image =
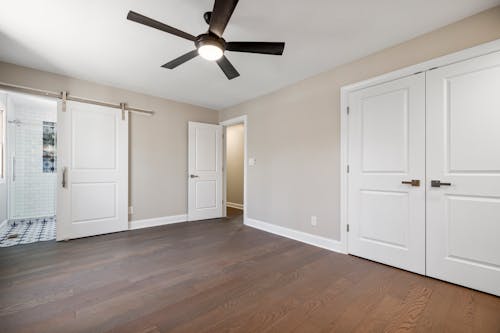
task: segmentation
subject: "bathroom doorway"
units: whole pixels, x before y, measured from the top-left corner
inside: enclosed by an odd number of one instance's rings
[[[4,247],[31,243],[35,242],[55,240],[56,234],[57,160],[57,102],[52,99],[8,92],[0,92],[0,107],[3,111],[3,134],[2,151],[3,173],[0,185],[0,247]]]

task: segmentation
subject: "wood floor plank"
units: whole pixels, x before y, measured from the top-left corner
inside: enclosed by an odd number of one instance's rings
[[[0,249],[0,332],[138,332],[147,333],[170,332],[331,332],[500,332],[500,298],[358,258],[335,253],[244,226],[240,210],[229,210],[229,218],[207,221],[184,223],[86,238],[67,242],[45,242]]]

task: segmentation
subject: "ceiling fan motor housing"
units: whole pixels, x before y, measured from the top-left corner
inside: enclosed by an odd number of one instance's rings
[[[224,51],[226,50],[226,42],[224,39],[212,34],[208,33],[200,35],[196,38],[195,45],[197,49],[198,49],[203,46],[208,45],[212,45],[217,47]]]

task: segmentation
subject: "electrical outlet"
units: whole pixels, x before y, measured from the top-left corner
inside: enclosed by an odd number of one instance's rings
[[[315,216],[311,216],[311,224],[312,226],[316,226],[317,224],[317,217]]]
[[[135,212],[134,211],[133,206],[129,206],[128,209],[128,214],[131,215]]]

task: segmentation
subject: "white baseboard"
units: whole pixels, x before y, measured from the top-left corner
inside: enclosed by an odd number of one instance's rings
[[[134,230],[139,229],[159,226],[177,223],[183,222],[187,222],[187,214],[183,214],[181,215],[169,216],[147,219],[137,220],[133,221],[129,221],[129,230]]]
[[[245,225],[288,238],[322,248],[336,252],[346,254],[343,244],[339,241],[330,239],[323,237],[295,230],[261,221],[247,217],[245,220]]]
[[[234,203],[230,202],[226,202],[226,206],[229,207],[237,209],[243,210],[244,208],[243,204]]]

